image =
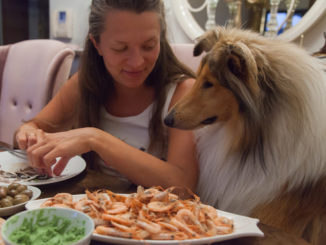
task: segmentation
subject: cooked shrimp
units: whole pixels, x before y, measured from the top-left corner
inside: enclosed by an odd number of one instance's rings
[[[111,224],[116,228],[117,228],[122,231],[126,232],[130,232],[132,233],[133,231],[130,227],[123,225],[113,221],[111,221]]]
[[[192,230],[184,223],[179,221],[175,218],[172,218],[171,221],[172,225],[176,226],[179,230],[184,231],[190,235],[192,239],[193,238],[200,237],[197,233]]]
[[[90,217],[95,218],[99,218],[100,216],[99,210],[98,209],[98,205],[91,200],[85,199],[81,199],[75,203],[74,208],[79,211],[83,212],[89,215]]]
[[[72,196],[68,193],[60,193],[44,202],[42,206],[72,207],[89,215],[95,221],[95,233],[105,235],[136,239],[177,240],[191,239],[231,233],[234,229],[232,220],[225,217],[219,216],[215,208],[201,203],[196,195],[190,193],[189,199],[183,200],[171,191],[180,190],[172,188],[164,190],[159,187],[154,187],[147,189],[139,186],[136,193],[126,196],[119,195],[107,190],[96,191],[94,192],[86,191],[86,197],[74,202]]]
[[[145,208],[141,208],[143,209],[139,211],[138,215],[138,219],[141,220],[148,220],[152,221],[157,217],[153,214],[149,213],[149,210],[148,209],[144,207]]]
[[[64,204],[58,203],[53,203],[55,204],[51,205],[51,207],[64,208],[72,208],[72,206]]]
[[[109,214],[116,214],[125,213],[128,209],[128,208],[125,203],[121,202],[115,202],[110,205],[109,210],[105,211]]]
[[[136,196],[141,202],[145,202],[146,203],[150,201],[154,196],[156,194],[160,193],[162,190],[163,189],[159,187],[155,187],[149,188],[145,190],[142,186],[138,186],[137,188],[137,192]]]
[[[107,213],[103,213],[105,214],[102,214],[102,219],[104,220],[117,222],[124,225],[128,225],[129,226],[133,224],[133,222],[134,221],[130,220],[130,216],[132,216],[130,214],[122,215],[111,215]]]
[[[169,223],[160,221],[157,223],[164,229],[166,229],[170,231],[174,231],[174,232],[178,231],[178,228],[175,226]]]
[[[71,194],[67,193],[59,193],[54,196],[55,197],[50,198],[43,203],[42,202],[41,207],[50,207],[55,205],[63,207],[73,208],[73,197]]]
[[[220,234],[227,234],[231,233],[233,229],[233,225],[232,222],[226,221],[225,219],[224,223],[225,221],[224,225],[219,225],[221,226],[216,225],[213,220],[208,219],[206,222],[208,230],[207,233],[207,235],[211,235],[209,236]]]
[[[109,197],[112,202],[124,202],[126,200],[126,196],[121,195],[111,192],[113,191],[106,190],[106,193]]]
[[[132,210],[132,211],[136,212],[140,210],[143,206],[143,203],[134,196],[136,195],[131,195],[127,197],[124,202],[126,206]]]
[[[91,192],[87,190],[85,191],[88,198],[89,199],[93,201],[98,204],[98,206],[104,210],[108,209],[107,208],[111,203],[111,201],[108,195],[105,193],[99,191]]]
[[[146,221],[136,220],[136,224],[140,227],[144,229],[150,233],[153,234],[159,233],[161,230],[161,226],[155,223],[148,221]]]
[[[155,194],[154,194],[150,201],[150,202],[157,201],[165,202],[169,201],[169,193],[165,191],[161,191],[163,192],[159,192]]]
[[[222,235],[231,233],[233,229],[232,227],[222,226],[218,226],[216,229],[216,234],[218,234]]]
[[[55,203],[54,198],[49,198],[51,199],[48,199],[41,204],[41,207],[50,207],[54,205]]]
[[[150,202],[147,206],[150,211],[157,212],[166,212],[172,209],[174,205],[173,203],[170,203],[158,201],[152,201],[154,202]]]
[[[133,236],[134,235],[130,232],[119,231],[119,230],[114,228],[100,225],[96,227],[94,233],[100,234],[102,235],[106,235],[119,237],[128,238],[132,238]]]
[[[211,236],[215,235],[216,233],[217,235],[217,228],[212,220],[207,220],[206,223],[207,230],[206,235]]]
[[[178,211],[175,217],[181,222],[182,222],[189,225],[195,225],[195,226],[200,233],[202,234],[206,232],[205,230],[194,214],[189,210],[187,209],[182,209]]]
[[[220,226],[233,227],[233,220],[231,219],[229,219],[225,217],[219,217],[215,219],[213,219],[215,224],[215,225]]]
[[[150,233],[145,230],[141,230],[139,229],[135,231],[133,235],[133,238],[136,239],[142,240],[146,239],[150,237]]]
[[[54,198],[57,202],[65,204],[70,205],[73,203],[73,198],[72,194],[68,193],[59,193],[55,195]]]
[[[217,219],[218,217],[218,216],[217,212],[215,208],[211,206],[203,204],[201,204],[199,205],[201,209],[206,215],[206,216],[211,218],[212,219]]]

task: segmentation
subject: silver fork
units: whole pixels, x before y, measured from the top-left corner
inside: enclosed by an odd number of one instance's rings
[[[18,149],[16,150],[9,150],[8,152],[13,155],[19,158],[23,159],[28,160],[28,157],[26,151],[22,150],[18,150]]]
[[[15,156],[22,159],[27,160],[28,160],[28,158],[26,152],[26,151],[18,149],[14,149],[10,147],[4,146],[0,146],[0,151],[6,151]]]

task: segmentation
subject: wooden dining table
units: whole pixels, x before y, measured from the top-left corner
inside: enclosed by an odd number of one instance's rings
[[[41,194],[40,198],[51,197],[58,193],[63,192],[67,192],[73,194],[84,194],[86,189],[90,190],[90,191],[103,188],[109,189],[114,192],[119,193],[130,193],[135,191],[136,187],[134,186],[128,189],[120,190],[119,185],[112,180],[106,175],[106,176],[94,170],[87,169],[77,176],[70,179],[64,181],[46,185],[38,186],[41,190]],[[262,223],[258,223],[258,226],[263,233],[264,233],[264,237],[243,237],[225,241],[212,244],[221,245],[305,245],[310,244],[301,238],[287,233],[287,232],[281,230]],[[103,245],[108,243],[101,242],[92,240],[90,245]],[[180,241],[180,245],[184,245],[186,244]]]

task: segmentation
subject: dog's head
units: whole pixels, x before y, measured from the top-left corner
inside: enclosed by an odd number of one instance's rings
[[[207,32],[199,39],[194,49],[194,57],[199,55],[204,51],[208,52],[202,61],[197,73],[197,80],[192,90],[175,105],[170,111],[165,120],[166,125],[182,129],[193,129],[217,122],[225,122],[237,117],[243,112],[249,113],[254,118],[256,113],[256,107],[260,92],[257,80],[258,73],[257,58],[255,53],[250,47],[250,42],[255,41],[255,35],[247,31],[235,30],[227,30],[223,28],[220,28]]]

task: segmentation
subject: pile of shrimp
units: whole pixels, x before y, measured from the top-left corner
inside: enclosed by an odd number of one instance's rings
[[[59,207],[72,208],[83,212],[87,214],[94,220],[96,228],[94,232],[98,234],[132,239],[173,240],[196,239],[211,236],[228,234],[233,232],[233,220],[218,215],[217,210],[211,206],[201,203],[198,196],[194,195],[192,199],[181,200],[178,195],[173,193],[173,188],[164,189],[160,187],[154,187],[145,189],[139,185],[135,194],[123,195],[114,193],[108,190],[100,190],[92,192],[86,190],[86,196],[80,200],[74,201],[72,195],[68,193],[59,193],[55,196],[45,201],[41,206],[44,207]]]

